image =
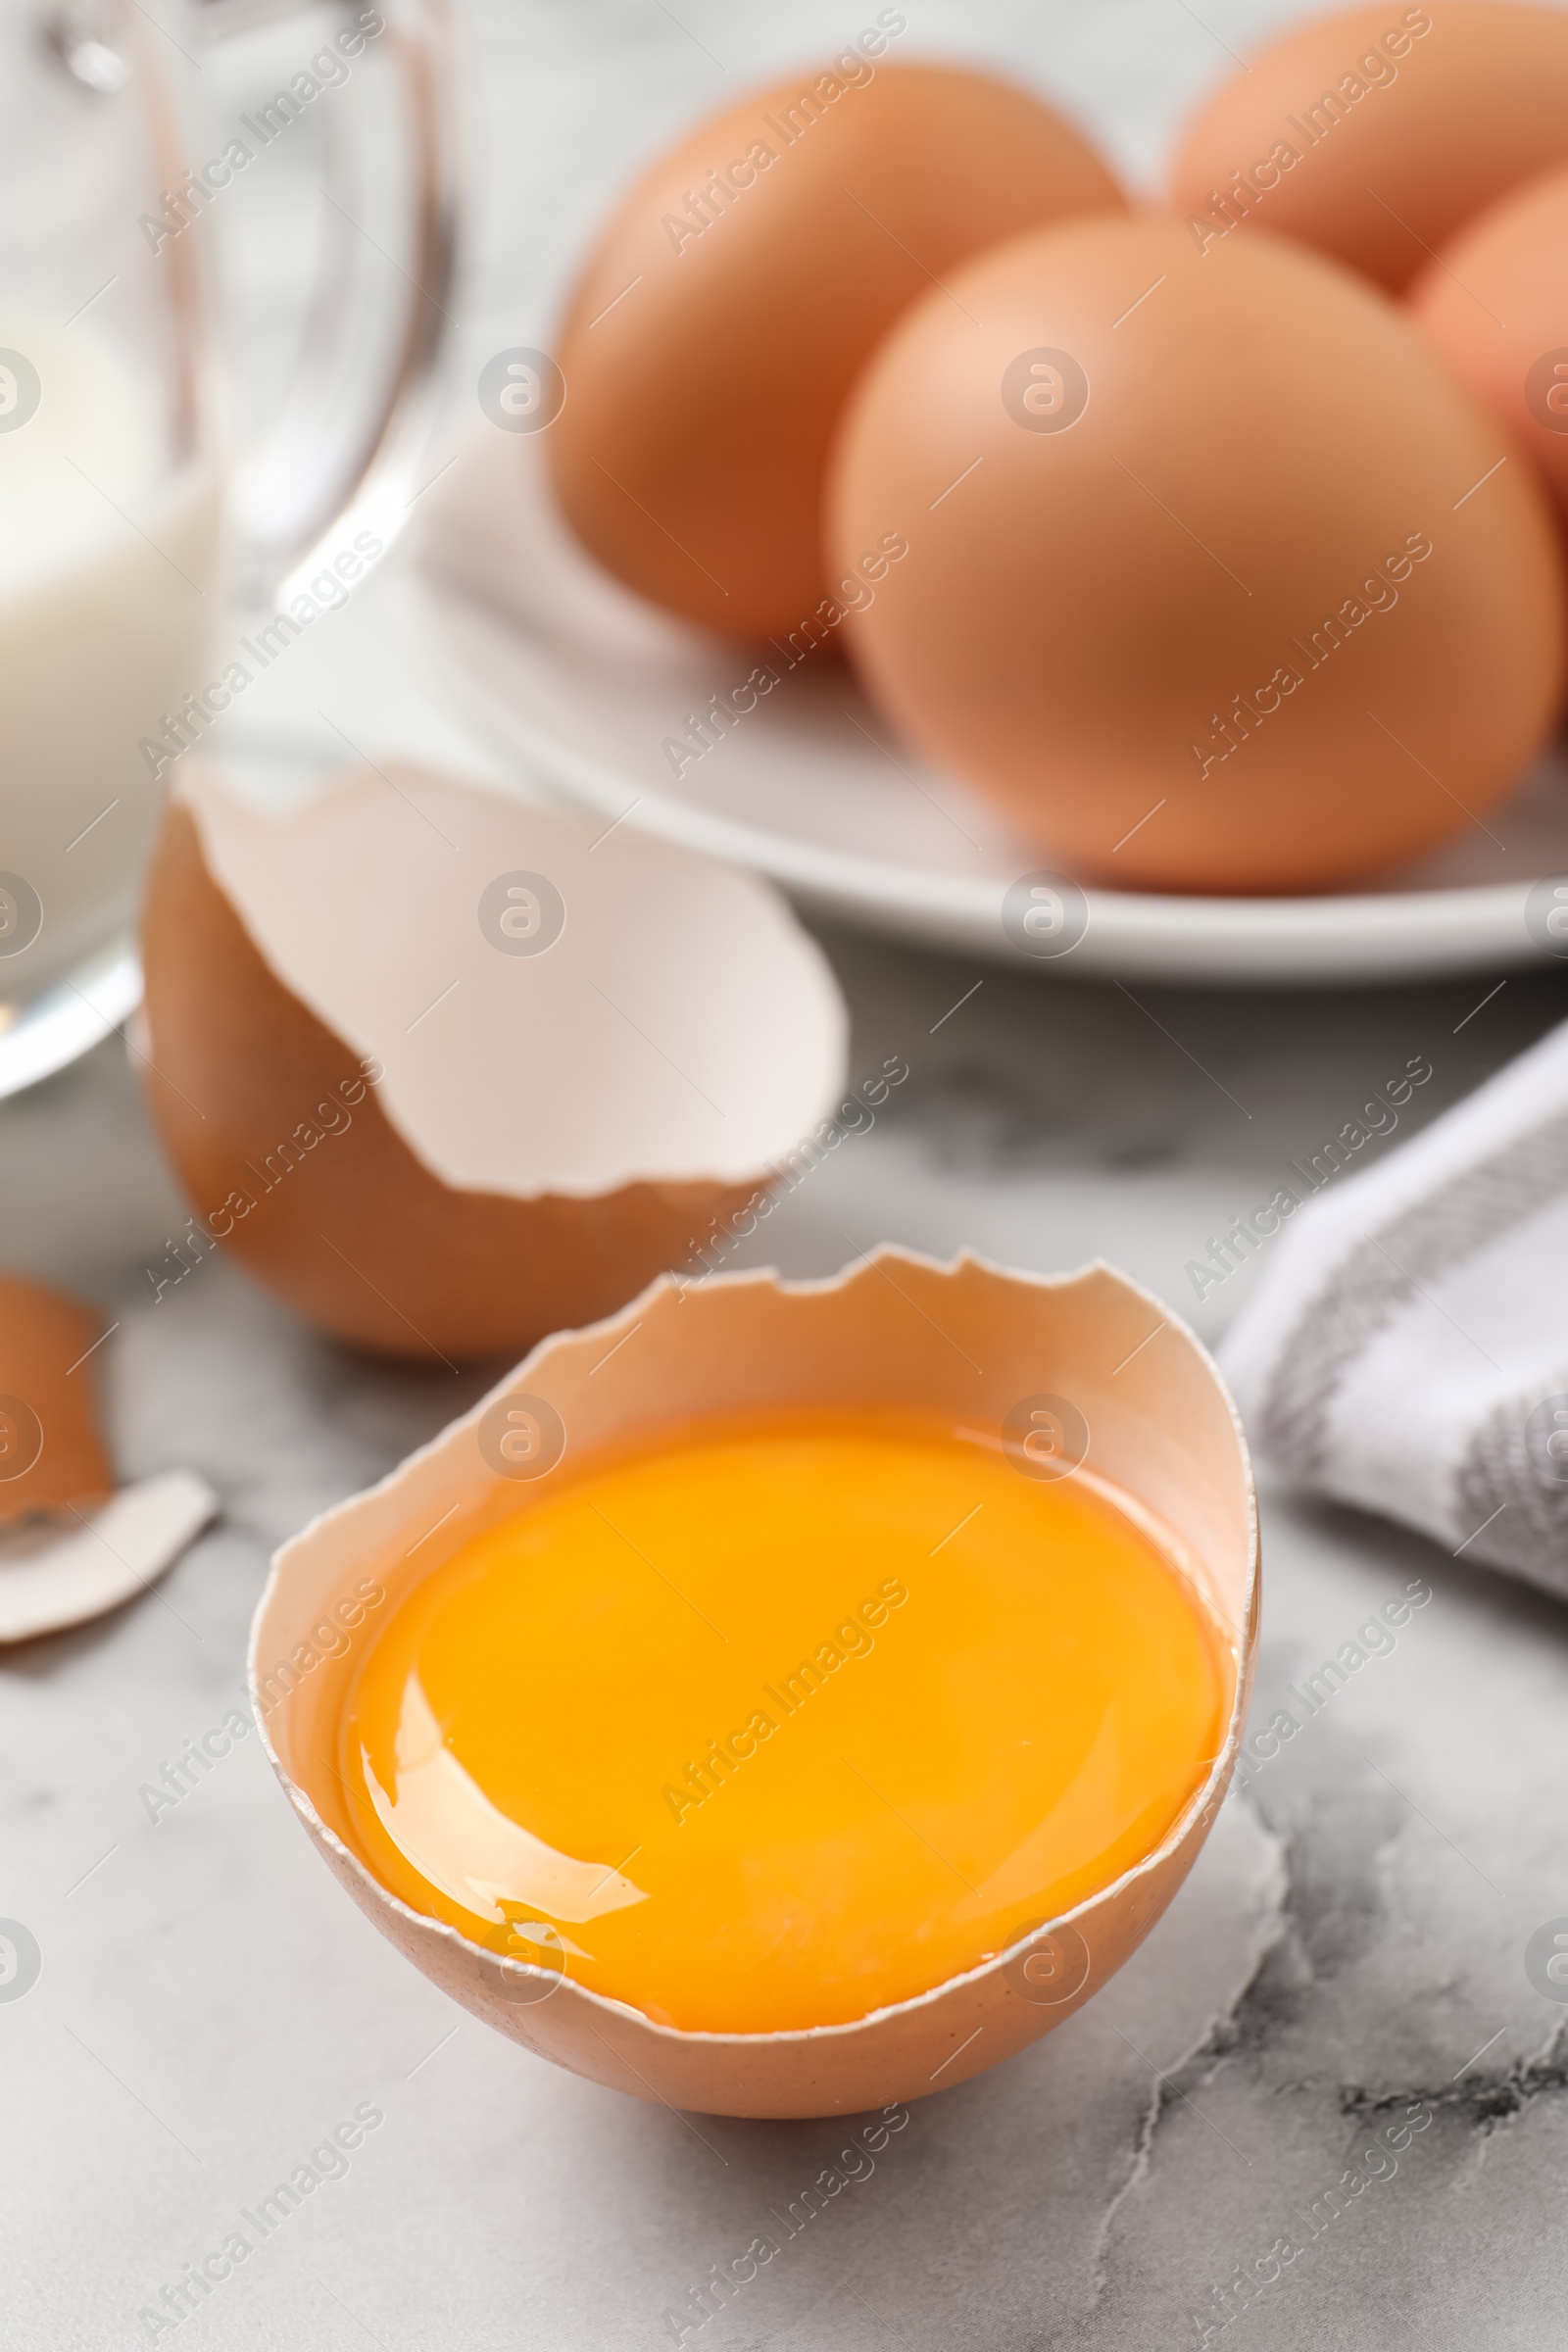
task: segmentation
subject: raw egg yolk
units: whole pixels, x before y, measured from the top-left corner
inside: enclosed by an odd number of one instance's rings
[[[380,1881],[419,1912],[683,2030],[759,2033],[844,2023],[937,1986],[1113,1882],[1159,1844],[1204,1783],[1224,1737],[1234,1684],[1234,1645],[1136,1508],[1090,1475],[1029,1476],[991,1439],[907,1415],[845,1412],[708,1423],[637,1451],[597,1455],[459,1549],[400,1601],[357,1668],[341,1717],[339,1765],[361,1852]]]

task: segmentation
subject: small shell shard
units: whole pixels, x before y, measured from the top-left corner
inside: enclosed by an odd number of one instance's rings
[[[178,1470],[158,1474],[122,1491],[108,1501],[67,1519],[40,1520],[0,1540],[0,1643],[17,1642],[89,1621],[139,1593],[170,1569],[220,1507],[214,1492],[194,1473]]]
[[[112,1493],[116,1482],[94,1417],[92,1351],[109,1330],[108,1317],[56,1291],[13,1276],[0,1277],[0,1527],[41,1513],[86,1503]]]

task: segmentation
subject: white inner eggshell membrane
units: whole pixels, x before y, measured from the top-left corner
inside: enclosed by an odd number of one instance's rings
[[[596,1196],[635,1181],[737,1180],[759,1173],[832,1111],[844,1086],[847,1021],[827,961],[768,884],[621,828],[599,841],[577,823],[474,786],[408,768],[349,774],[283,817],[261,813],[201,775],[183,785],[209,869],[281,983],[349,1046],[385,1066],[377,1099],[408,1148],[450,1187],[516,1197]],[[542,954],[504,954],[480,929],[479,900],[497,878],[520,872],[546,876],[565,905],[564,929]]]
[[[161,1473],[126,1488],[85,1515],[41,1517],[0,1534],[0,1644],[22,1641],[89,1621],[141,1592],[172,1565],[220,1508],[217,1495],[197,1474],[178,1470]]]

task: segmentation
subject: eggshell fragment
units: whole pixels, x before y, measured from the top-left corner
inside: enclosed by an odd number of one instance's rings
[[[877,62],[852,48],[825,70],[776,83],[708,121],[633,183],[585,266],[557,347],[565,404],[549,428],[556,486],[564,512],[589,550],[627,586],[684,615],[734,636],[783,637],[808,619],[826,592],[818,533],[821,481],[835,420],[859,367],[902,309],[966,257],[1031,223],[1125,205],[1107,169],[1071,125],[1027,92],[980,73],[886,60]]]
[[[888,521],[906,535],[909,552],[843,629],[867,687],[926,755],[984,792],[1072,874],[1129,887],[1220,892],[1315,891],[1390,865],[1461,832],[1513,788],[1550,730],[1563,687],[1564,591],[1555,531],[1540,485],[1396,306],[1375,288],[1286,239],[1260,235],[1199,248],[1174,218],[1093,220],[1030,234],[978,259],[906,314],[867,368],[844,421],[830,502],[830,545],[843,557]]]
[[[218,1498],[203,1479],[188,1471],[169,1471],[143,1480],[64,1523],[40,1521],[0,1538],[0,1642],[15,1642],[84,1623],[128,1600],[170,1568],[219,1510]]]
[[[0,1275],[0,1525],[37,1513],[83,1505],[112,1492],[116,1482],[95,1421],[91,1350],[107,1330],[110,1319],[52,1289],[9,1275]]]
[[[149,879],[143,930],[152,1113],[194,1205],[213,1235],[310,1321],[355,1344],[416,1359],[481,1357],[610,1311],[662,1267],[686,1264],[712,1220],[734,1216],[775,1178],[771,1163],[828,1112],[842,1087],[845,1017],[826,962],[765,884],[622,831],[604,838],[511,800],[426,773],[395,768],[349,776],[284,819],[261,815],[199,777],[171,810]]]
[[[1412,314],[1444,359],[1543,474],[1568,523],[1568,168],[1557,168],[1513,190],[1465,226],[1414,280],[1407,297]]]
[[[272,1765],[314,1842],[363,1911],[420,1969],[472,2013],[530,2049],[597,2082],[681,2108],[745,2116],[801,2117],[863,2110],[946,2088],[1026,2046],[1083,2003],[1133,1951],[1182,1884],[1229,1785],[1251,1686],[1257,1624],[1255,1503],[1241,1425],[1210,1358],[1163,1305],[1104,1265],[1054,1281],[1003,1271],[967,1254],[948,1266],[886,1246],[832,1281],[787,1284],[770,1274],[720,1276],[684,1292],[662,1280],[612,1321],[547,1341],[483,1401],[375,1488],[324,1514],[279,1551],[252,1627],[249,1667],[253,1704]],[[682,2032],[550,1971],[486,1951],[389,1893],[354,1852],[329,1754],[357,1650],[422,1573],[517,1508],[520,1489],[502,1470],[495,1433],[521,1410],[558,1416],[563,1460],[710,1413],[823,1402],[909,1406],[999,1431],[1010,1408],[1045,1395],[1069,1400],[1087,1424],[1087,1464],[1153,1512],[1183,1548],[1196,1579],[1234,1637],[1237,1687],[1222,1750],[1196,1801],[1159,1847],[1109,1888],[949,1983],[851,2024],[766,2034]]]
[[[1558,7],[1514,5],[1511,0],[1433,0],[1403,9],[1395,2],[1311,18],[1247,59],[1244,71],[1227,77],[1188,127],[1171,170],[1172,200],[1200,242],[1257,227],[1300,239],[1398,291],[1458,227],[1503,191],[1568,154],[1568,14]]]

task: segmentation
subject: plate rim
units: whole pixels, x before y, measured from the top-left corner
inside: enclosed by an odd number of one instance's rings
[[[1451,976],[1486,968],[1547,968],[1554,959],[1530,939],[1523,916],[1533,881],[1449,885],[1431,889],[1270,898],[1118,892],[1086,883],[1089,926],[1073,950],[1036,958],[1013,948],[1001,928],[1003,880],[900,869],[698,808],[659,790],[640,789],[624,775],[569,745],[510,701],[464,652],[465,632],[487,633],[502,646],[517,634],[494,604],[457,579],[420,562],[410,573],[416,606],[441,661],[498,748],[528,759],[545,782],[572,804],[679,847],[760,872],[796,899],[905,937],[962,948],[1017,970],[1109,975],[1117,968],[1175,980],[1316,985]]]

